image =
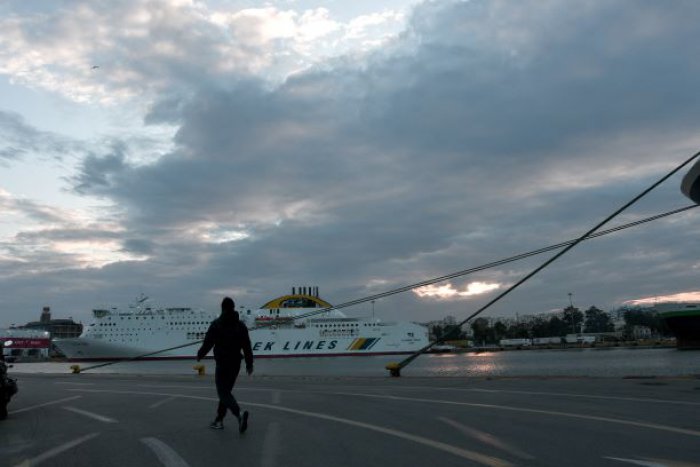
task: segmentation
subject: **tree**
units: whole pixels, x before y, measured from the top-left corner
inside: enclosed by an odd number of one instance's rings
[[[570,306],[564,309],[564,321],[569,325],[569,331],[566,333],[576,333],[580,332],[581,326],[584,316],[582,312],[577,308]]]
[[[670,335],[671,333],[665,321],[654,311],[639,309],[630,309],[625,311],[623,316],[625,321],[625,333],[628,337],[632,335],[632,329],[636,326],[644,326],[650,328],[654,333],[662,335]]]
[[[596,333],[614,331],[614,325],[609,314],[601,310],[594,306],[585,311],[585,320],[584,324],[585,328],[585,332]]]
[[[490,331],[488,320],[484,318],[476,318],[471,324],[472,329],[475,342],[485,343],[489,337]]]
[[[508,332],[508,328],[504,323],[499,320],[495,323],[493,327],[495,340],[499,340],[505,338]]]
[[[548,336],[557,336],[562,337],[571,332],[571,326],[566,323],[567,322],[557,316],[553,316],[549,322],[549,332]],[[542,337],[547,337],[546,335]]]

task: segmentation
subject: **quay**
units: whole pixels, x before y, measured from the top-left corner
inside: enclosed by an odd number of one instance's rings
[[[4,466],[165,466],[170,467],[236,465],[269,467],[298,466],[348,467],[367,466],[613,466],[636,465],[700,466],[700,378],[541,378],[305,377],[241,376],[234,392],[242,407],[251,413],[249,430],[241,435],[230,415],[224,430],[208,429],[217,400],[211,375],[43,374],[19,374],[20,392],[10,405],[9,419],[0,422],[0,464]]]

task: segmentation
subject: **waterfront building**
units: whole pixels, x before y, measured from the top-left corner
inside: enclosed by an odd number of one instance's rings
[[[49,332],[41,330],[21,329],[11,328],[9,329],[0,329],[0,342],[11,341],[11,344],[7,347],[2,346],[3,355],[15,359],[41,359],[48,358],[51,344]]]
[[[63,319],[52,319],[51,314],[50,307],[44,306],[39,321],[33,321],[15,328],[39,331],[47,331],[50,335],[51,339],[62,338],[70,338],[79,337],[83,330],[83,324],[74,322],[73,318]]]

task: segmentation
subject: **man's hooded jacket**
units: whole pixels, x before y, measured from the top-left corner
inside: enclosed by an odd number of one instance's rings
[[[198,359],[203,359],[213,346],[214,352],[214,358],[218,364],[240,365],[240,359],[245,358],[246,367],[252,367],[253,363],[253,357],[250,339],[247,328],[239,319],[238,313],[234,310],[223,310],[219,318],[215,319],[210,325],[202,345],[197,353]]]

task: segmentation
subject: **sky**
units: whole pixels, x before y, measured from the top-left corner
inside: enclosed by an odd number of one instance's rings
[[[699,149],[700,3],[694,1],[598,0],[448,1],[268,1],[116,0],[112,2],[11,0],[0,5],[0,327],[37,319],[43,306],[50,306],[54,315],[89,322],[92,308],[127,305],[142,292],[164,306],[189,306],[216,311],[223,296],[232,296],[240,307],[255,308],[297,286],[319,286],[322,298],[336,305],[574,238],[588,230]],[[700,209],[690,211],[583,243],[485,312],[485,317],[550,313],[569,305],[610,309],[632,302],[651,303],[671,299],[700,299]],[[449,316],[464,318],[546,260],[550,253],[376,301],[375,316],[387,320],[433,321]],[[610,227],[691,204],[680,192],[681,172],[610,223]],[[355,317],[373,313],[367,303],[344,310]]]

